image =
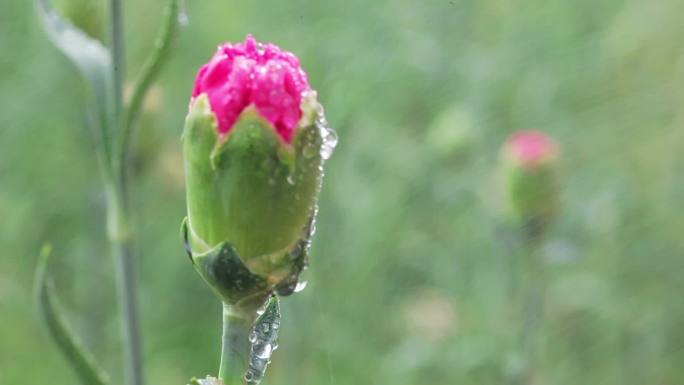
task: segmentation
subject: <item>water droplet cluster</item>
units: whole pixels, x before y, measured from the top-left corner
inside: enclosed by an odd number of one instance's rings
[[[331,128],[330,128],[326,118],[325,118],[323,106],[319,104],[317,106],[317,117],[315,123],[321,135],[322,141],[320,152],[321,157],[323,160],[327,160],[331,157],[332,153],[338,142],[338,137],[336,132]]]
[[[272,353],[278,348],[277,341],[278,333],[280,326],[280,319],[279,300],[277,296],[272,295],[262,308],[257,311],[259,315],[249,336],[249,341],[251,345],[248,363],[248,367],[244,375],[244,379],[247,384],[252,384],[256,385],[260,383],[263,377],[271,358]]]

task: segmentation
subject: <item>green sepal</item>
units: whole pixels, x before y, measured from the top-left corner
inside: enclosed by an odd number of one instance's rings
[[[259,114],[254,106],[248,106],[242,113],[229,133],[220,137],[210,155],[210,161],[215,170],[229,167],[228,162],[262,159],[267,159],[275,154],[281,165],[277,168],[269,164],[262,164],[258,171],[265,173],[276,171],[291,174],[294,168],[294,156],[292,146],[285,143],[275,132],[272,126]]]
[[[295,245],[315,208],[322,175],[320,150],[322,143],[321,133],[311,116],[315,111],[305,111],[305,117],[296,129],[292,144],[285,143],[269,122],[263,119],[253,107],[246,108],[227,134],[218,134],[216,120],[205,94],[201,94],[192,101],[183,134],[189,225],[199,242],[192,244],[194,250],[206,251],[223,242],[229,242],[238,252],[243,261],[266,255],[283,255]]]
[[[206,252],[194,252],[192,248],[192,241],[193,235],[186,218],[183,222],[181,229],[186,251],[193,265],[200,275],[224,303],[235,305],[245,305],[251,303],[262,304],[267,297],[274,292],[284,296],[290,295],[295,291],[301,272],[307,267],[308,259],[309,239],[311,235],[311,227],[309,226],[299,241],[288,251],[272,259],[280,262],[278,264],[266,265],[269,258],[264,258],[255,260],[261,268],[268,266],[271,270],[262,275],[247,267],[237,253],[234,247],[226,241]]]
[[[228,243],[224,242],[204,253],[194,253],[189,245],[187,221],[183,221],[183,229],[186,249],[196,270],[222,300],[227,303],[232,304],[253,299],[265,298],[269,292],[266,279],[251,273],[249,269],[245,267],[232,246]]]
[[[507,203],[510,219],[515,225],[523,229],[529,238],[537,238],[542,237],[557,217],[560,209],[560,192],[558,171],[554,162],[542,163],[534,168],[527,168],[516,164],[507,166],[505,172],[505,179],[507,198]]]

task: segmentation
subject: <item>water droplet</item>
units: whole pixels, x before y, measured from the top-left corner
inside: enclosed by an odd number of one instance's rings
[[[261,359],[269,359],[271,355],[272,351],[272,345],[270,344],[266,344],[261,351],[257,353],[257,357]]]
[[[316,103],[315,110],[316,108],[316,112],[319,118],[324,116],[324,109],[321,103]],[[314,93],[315,95],[315,92]]]
[[[254,375],[252,371],[250,370],[248,370],[244,375],[244,380],[247,382],[252,382],[254,379]]]
[[[309,230],[309,237],[311,237],[314,235],[315,235],[317,229],[316,227],[315,218],[311,223],[308,232]],[[310,241],[309,244],[306,246],[310,246]]]
[[[267,333],[270,329],[270,325],[268,323],[264,323],[263,325],[262,323],[262,329],[264,333]]]
[[[331,157],[332,153],[338,142],[338,138],[336,132],[330,128],[326,127],[322,131],[323,142],[321,146],[321,156],[325,161]]]
[[[307,142],[304,146],[302,150],[302,153],[305,158],[311,158],[316,155],[317,152],[314,144],[310,142]]]
[[[295,182],[294,177],[291,173],[287,178],[287,182],[292,185],[294,185]]]
[[[255,343],[257,339],[257,333],[255,332],[251,332],[248,338],[250,343]]]
[[[301,281],[296,284],[294,291],[296,293],[303,291],[307,286],[308,285],[308,281]]]

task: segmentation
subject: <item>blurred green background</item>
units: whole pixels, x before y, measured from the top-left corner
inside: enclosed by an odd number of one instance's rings
[[[211,56],[218,42],[242,40],[247,32],[297,53],[326,109],[328,118],[341,140],[327,167],[306,290],[284,300],[280,345],[264,383],[269,385],[444,384],[505,384],[519,328],[509,290],[510,266],[516,248],[497,211],[496,163],[499,145],[514,129],[538,128],[556,137],[562,151],[564,213],[542,248],[550,277],[541,342],[541,362],[535,369],[535,384],[684,384],[684,164],[684,3],[678,0],[539,0],[251,1],[187,1],[188,25],[181,30],[172,58],[147,101],[136,144],[135,184],[145,359],[148,384],[185,384],[187,378],[216,372],[219,353],[220,305],[188,263],[178,233],[185,209],[179,137],[196,69]],[[73,384],[76,380],[38,322],[31,290],[38,251],[45,241],[55,246],[52,272],[72,323],[116,379],[120,380],[112,262],[103,232],[103,196],[91,138],[83,125],[84,86],[71,64],[48,42],[35,19],[31,0],[2,0],[0,10],[0,384]],[[133,78],[151,46],[160,18],[162,0],[124,1],[129,80]],[[58,0],[61,9],[96,35],[106,15],[99,3],[86,0]]]

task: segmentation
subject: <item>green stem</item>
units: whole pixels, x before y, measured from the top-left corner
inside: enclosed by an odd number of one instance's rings
[[[108,233],[117,270],[117,286],[119,299],[123,346],[123,355],[125,370],[126,384],[133,385],[143,385],[143,378],[138,303],[137,273],[132,234],[128,225],[129,212],[126,202],[125,188],[108,186],[107,191],[107,198]]]
[[[126,383],[134,385],[143,385],[143,377],[141,347],[137,291],[136,269],[133,248],[130,242],[114,243],[115,252],[117,260],[118,276],[118,284],[123,331],[124,347],[124,357],[127,361],[127,366],[126,373],[127,379]]]
[[[125,72],[125,58],[122,21],[122,11],[121,0],[110,0],[110,39],[112,62],[112,112],[116,124],[112,127],[114,130],[119,129],[121,122],[123,80]]]
[[[516,295],[520,313],[519,318],[521,324],[519,346],[521,350],[524,365],[519,377],[513,380],[515,384],[530,384],[533,380],[534,371],[537,366],[538,352],[537,353],[538,338],[543,321],[544,307],[544,300],[546,289],[546,275],[544,263],[539,248],[539,243],[532,241],[528,241],[516,264],[516,284],[517,288]]]
[[[219,378],[222,379],[225,385],[237,385],[243,383],[243,376],[247,367],[251,344],[249,340],[249,336],[252,330],[252,326],[257,316],[256,307],[241,307],[224,304],[223,309],[223,327],[221,359],[219,371]]]
[[[137,294],[137,282],[132,233],[129,229],[129,210],[126,180],[126,166],[115,157],[110,165],[112,172],[108,179],[107,194],[107,203],[108,232],[113,254],[116,260],[117,270],[117,282],[120,306],[122,334],[123,338],[123,360],[125,369],[126,385],[143,385],[143,380]],[[122,93],[125,70],[125,56],[123,34],[123,20],[121,0],[110,0],[110,40],[112,59],[112,89],[111,94],[113,129],[120,130],[122,126],[122,106],[123,102]]]

